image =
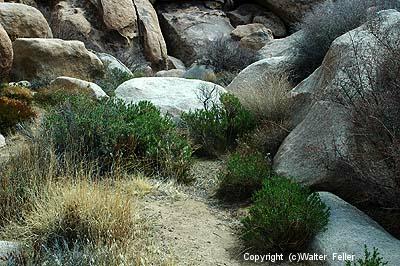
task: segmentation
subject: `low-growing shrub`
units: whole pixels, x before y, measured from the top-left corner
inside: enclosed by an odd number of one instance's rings
[[[18,86],[7,86],[5,87],[0,89],[0,95],[8,98],[13,99],[19,100],[27,103],[31,103],[33,99],[33,95],[32,91],[27,88]]]
[[[220,182],[217,194],[219,198],[229,201],[240,201],[250,199],[253,193],[261,188],[264,180],[270,175],[271,170],[267,160],[262,155],[257,153],[253,154],[246,154],[242,155],[238,153],[231,154],[228,159],[226,169],[221,171],[220,176]]]
[[[288,179],[278,176],[273,176],[264,180],[263,188],[253,196],[254,205],[250,208],[249,215],[243,219],[243,238],[247,247],[258,252],[269,252],[276,251],[280,252],[299,251],[310,241],[315,234],[326,228],[329,217],[329,210],[316,193],[310,194],[308,190]]]
[[[58,153],[77,153],[83,158],[91,160],[97,160],[106,172],[117,161],[122,162],[126,167],[133,168],[141,167],[146,170],[159,172],[164,175],[179,178],[184,178],[190,166],[192,150],[186,139],[178,133],[174,124],[169,117],[161,115],[159,110],[149,102],[143,102],[128,105],[121,101],[112,99],[107,99],[100,101],[95,101],[87,97],[80,96],[69,98],[46,118],[45,124],[47,129],[51,134]]]
[[[242,106],[237,97],[230,94],[221,94],[220,99],[221,105],[212,101],[205,104],[206,108],[201,110],[197,110],[182,114],[181,118],[187,127],[195,143],[201,145],[200,151],[208,155],[214,156],[227,151],[228,149],[236,147],[237,143],[237,138],[250,131],[255,127],[255,120],[252,114]]]
[[[302,37],[295,46],[300,50],[294,64],[293,74],[293,78],[296,83],[301,81],[311,74],[314,70],[320,66],[333,41],[338,37],[360,26],[375,14],[379,10],[395,8],[400,9],[400,2],[396,0],[381,1],[369,0],[340,0],[336,1],[327,1],[313,8],[304,18],[297,28],[303,31]]]
[[[5,133],[13,127],[18,123],[28,120],[35,117],[36,115],[34,111],[31,106],[27,103],[22,101],[2,96],[0,99],[0,133]]]
[[[345,266],[383,266],[388,264],[388,262],[384,262],[384,259],[380,255],[377,248],[374,247],[372,253],[368,251],[368,249],[366,245],[365,244],[364,251],[364,258],[357,260],[357,262],[350,263],[352,262],[348,261],[345,264]]]

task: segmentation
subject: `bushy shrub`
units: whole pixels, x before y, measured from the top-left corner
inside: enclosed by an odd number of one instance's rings
[[[327,1],[317,6],[310,12],[306,14],[302,22],[297,26],[298,30],[302,30],[303,34],[301,38],[297,43],[296,47],[299,49],[299,53],[295,60],[293,72],[293,78],[295,82],[299,82],[311,74],[314,70],[320,66],[333,41],[338,37],[358,27],[368,20],[376,12],[380,10],[394,8],[400,8],[400,2],[396,0],[381,1],[369,0],[339,0],[337,1]]]
[[[13,99],[19,100],[27,103],[31,103],[33,99],[33,95],[32,91],[27,88],[18,86],[5,86],[7,87],[0,88],[0,95],[8,98]]]
[[[181,117],[183,121],[189,130],[191,136],[196,144],[201,145],[201,152],[204,152],[208,155],[214,156],[224,152],[230,148],[234,148],[237,144],[236,139],[255,127],[255,120],[252,114],[242,106],[237,97],[230,94],[222,94],[220,97],[221,104],[217,104],[211,100],[211,103],[205,104],[206,108],[201,110],[191,111],[187,113],[183,113]]]
[[[364,258],[362,259],[357,260],[357,262],[353,262],[353,265],[351,262],[347,261],[345,265],[346,266],[383,266],[388,264],[388,262],[384,262],[384,260],[380,255],[377,248],[374,247],[373,250],[372,255],[368,250],[367,246],[365,244],[364,253]]]
[[[264,180],[263,188],[253,196],[254,205],[250,208],[249,215],[243,219],[243,239],[248,247],[258,252],[267,252],[276,251],[280,252],[299,251],[308,243],[315,234],[326,228],[329,216],[329,210],[316,193],[309,193],[308,190],[288,179],[276,175]]]
[[[59,153],[70,152],[75,152],[90,160],[98,160],[105,170],[112,166],[115,161],[122,161],[126,167],[144,167],[148,170],[157,171],[165,175],[180,178],[184,178],[191,162],[192,151],[186,139],[177,133],[175,126],[169,117],[162,116],[157,108],[149,102],[143,102],[127,105],[121,101],[112,99],[99,101],[94,101],[86,97],[79,96],[68,98],[65,103],[54,110],[46,119],[46,127],[51,134]]]
[[[13,127],[18,123],[28,120],[35,117],[36,115],[34,111],[31,106],[27,103],[19,100],[13,99],[8,98],[3,96],[4,97],[0,97],[0,133],[5,133]]]
[[[218,78],[219,75],[219,84],[224,85],[228,85],[234,78],[239,72],[249,65],[255,62],[260,59],[257,52],[251,49],[244,48],[240,46],[239,42],[238,42],[226,37],[221,37],[216,40],[210,42],[208,46],[209,47],[208,52],[206,57],[198,60],[200,64],[212,66]]]
[[[253,154],[246,154],[242,155],[238,153],[230,155],[227,162],[226,170],[222,170],[220,174],[220,182],[217,194],[219,198],[229,201],[239,201],[249,199],[255,191],[259,190],[262,186],[263,181],[270,175],[271,170],[267,160],[262,155],[257,153]]]

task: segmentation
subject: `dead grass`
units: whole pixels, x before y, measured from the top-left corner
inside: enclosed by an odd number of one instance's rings
[[[289,115],[291,107],[291,101],[287,93],[292,89],[292,85],[289,83],[288,78],[285,74],[272,74],[264,76],[258,86],[250,87],[245,87],[235,93],[241,101],[243,106],[254,113],[259,120],[275,121],[276,122],[286,120]]]
[[[108,176],[99,178],[97,163],[80,162],[75,158],[66,156],[62,158],[56,156],[52,145],[45,136],[34,137],[26,147],[17,151],[5,164],[0,166],[0,238],[21,241],[26,247],[27,261],[33,265],[92,265],[174,265],[174,259],[167,251],[161,250],[157,243],[153,242],[152,220],[143,213],[142,197],[154,190],[153,185],[143,176],[131,175],[117,167]]]

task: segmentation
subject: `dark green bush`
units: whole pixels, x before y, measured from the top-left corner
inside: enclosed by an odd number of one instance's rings
[[[102,164],[104,169],[108,169],[116,161],[121,161],[127,166],[136,167],[144,167],[148,170],[158,171],[162,174],[179,178],[184,178],[190,165],[192,151],[186,139],[177,133],[175,126],[169,117],[162,116],[157,108],[149,102],[141,102],[137,104],[126,105],[122,101],[110,100],[95,101],[83,96],[69,97],[66,102],[50,113],[46,120],[46,127],[52,134],[53,141],[57,148],[58,153],[69,152],[79,153],[82,158],[97,160]]]
[[[237,145],[237,138],[250,131],[255,127],[255,120],[253,115],[243,107],[237,98],[230,94],[221,94],[220,99],[221,105],[212,103],[211,106],[201,110],[197,110],[193,112],[183,113],[181,117],[195,143],[201,145],[200,151],[208,155],[214,156],[227,151],[228,149],[233,148]]]
[[[217,196],[222,199],[229,201],[239,201],[249,199],[255,191],[261,189],[263,182],[270,174],[271,169],[266,159],[260,154],[248,154],[242,155],[238,153],[233,153],[228,160],[226,170],[221,171],[220,176],[220,184],[217,192]]]
[[[383,266],[388,264],[388,262],[384,262],[382,257],[380,255],[377,248],[373,248],[373,250],[372,255],[368,250],[366,245],[365,244],[364,258],[362,259],[357,260],[357,262],[352,263],[348,261],[346,262],[345,266]]]
[[[373,0],[340,0],[336,1],[327,1],[317,6],[310,12],[306,14],[302,22],[297,26],[298,30],[303,30],[302,38],[297,42],[297,46],[299,53],[294,64],[293,75],[294,82],[299,82],[309,76],[314,70],[320,66],[333,41],[338,37],[360,26],[365,22],[379,10],[394,8],[400,8],[400,2],[396,0],[377,1]],[[368,8],[373,7],[373,9]]]
[[[276,251],[280,252],[299,251],[309,242],[314,235],[326,228],[329,216],[329,210],[316,193],[310,194],[308,190],[288,179],[278,176],[272,176],[264,181],[263,188],[253,196],[254,205],[250,208],[249,215],[242,222],[244,227],[243,238],[247,246],[252,249],[259,252],[267,252]]]

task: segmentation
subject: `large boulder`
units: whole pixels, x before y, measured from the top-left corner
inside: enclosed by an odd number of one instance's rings
[[[282,74],[289,66],[291,61],[291,57],[280,56],[282,57],[274,57],[261,60],[254,63],[250,65],[240,72],[236,78],[228,85],[227,90],[230,92],[234,93],[238,91],[246,90],[246,88],[252,88],[261,87],[265,86],[265,77],[269,75]]]
[[[119,60],[113,56],[106,53],[96,53],[96,56],[101,60],[103,64],[106,69],[106,72],[109,72],[111,75],[113,71],[117,71],[127,76],[133,76],[133,74],[131,70],[127,67]]]
[[[304,0],[300,1],[296,0],[257,0],[258,3],[270,9],[287,23],[292,24],[300,21],[306,12],[310,11],[316,4],[324,2],[326,0]]]
[[[127,38],[132,38],[138,35],[137,15],[137,11],[134,4],[132,0],[121,0],[117,1],[111,0],[100,0],[104,23],[109,30],[114,30],[118,32],[123,36]]]
[[[396,239],[388,233],[379,225],[364,213],[338,197],[328,192],[319,192],[321,199],[330,209],[330,217],[327,230],[316,235],[311,245],[312,251],[321,254],[328,254],[327,258],[326,265],[333,266],[343,266],[345,262],[337,259],[339,255],[347,254],[351,260],[351,255],[354,255],[354,261],[364,258],[364,245],[366,245],[371,253],[373,248],[377,248],[384,261],[388,261],[388,266],[396,266],[400,261],[400,240]]]
[[[40,11],[33,7],[27,5],[16,3],[0,3],[0,22],[3,26],[12,41],[18,38],[53,38],[52,33],[50,28],[46,20]]]
[[[149,101],[156,105],[164,113],[168,113],[176,117],[180,115],[180,113],[190,111],[188,110],[202,109],[204,108],[204,104],[201,98],[202,91],[214,91],[214,93],[221,93],[225,92],[225,89],[215,84],[208,82],[197,80],[191,80],[180,78],[175,78],[171,77],[167,78],[148,77],[146,78],[136,78],[128,81],[120,85],[115,92],[116,97],[121,99],[128,103],[136,103],[140,101]]]
[[[75,90],[82,91],[83,94],[86,93],[90,96],[96,99],[108,98],[109,96],[105,93],[101,87],[94,83],[79,79],[68,77],[62,76],[57,78],[51,82],[49,88],[52,89],[57,90],[61,90],[59,89],[66,91],[71,90]]]
[[[158,18],[155,10],[149,0],[134,0],[138,15],[140,33],[143,40],[145,56],[152,64],[154,69],[168,69],[168,60],[167,47],[160,27]]]
[[[351,135],[349,130],[351,126],[351,120],[347,109],[340,104],[327,101],[321,101],[314,104],[312,108],[306,117],[289,135],[283,143],[274,159],[274,168],[279,174],[290,177],[302,184],[316,187],[321,190],[326,189],[333,191],[340,189],[344,190],[351,180],[351,172],[346,172],[345,164],[340,164],[339,154],[346,156],[349,154]],[[351,185],[346,188],[351,189]]]
[[[79,41],[66,41],[58,39],[40,39],[34,38],[30,39],[22,38],[14,41],[13,45],[14,55],[14,61],[12,70],[12,74],[15,80],[33,80],[42,81],[51,80],[61,76],[66,76],[84,79],[93,80],[103,75],[104,68],[102,63],[98,57],[86,49],[83,43]]]
[[[7,77],[11,69],[13,60],[13,54],[12,43],[7,33],[4,29],[0,22],[0,80]]]
[[[302,116],[296,115],[296,121],[300,122],[302,118],[306,115],[309,109],[316,101],[323,100],[331,100],[342,93],[345,88],[349,95],[357,95],[356,88],[361,86],[368,91],[372,89],[370,81],[375,79],[374,73],[376,72],[378,65],[372,63],[375,59],[380,57],[386,51],[380,40],[376,38],[376,34],[384,37],[388,41],[394,40],[399,33],[400,25],[400,12],[393,10],[380,11],[374,25],[374,32],[372,33],[368,24],[363,25],[337,38],[332,44],[321,66],[315,72],[293,89],[292,94],[299,108],[294,111]],[[351,75],[348,75],[350,70],[360,76],[356,79]]]
[[[186,65],[190,65],[197,59],[207,56],[210,48],[210,43],[230,34],[233,28],[225,14],[222,10],[209,9],[202,3],[198,2],[190,3],[185,2],[183,3],[160,3],[158,9],[161,27],[168,46],[169,54],[182,60]]]
[[[294,58],[299,52],[298,44],[303,34],[303,32],[302,31],[298,31],[284,38],[280,39],[275,39],[271,40],[262,48],[258,51],[260,57],[265,58],[278,57],[283,56],[290,57]]]
[[[351,117],[352,107],[338,103],[344,92],[352,97],[359,97],[362,89],[370,91],[375,88],[370,82],[374,80],[377,66],[369,61],[375,57],[380,57],[385,50],[373,35],[380,34],[389,41],[398,33],[400,22],[400,12],[393,10],[379,12],[374,34],[369,31],[366,25],[360,27],[340,37],[334,41],[321,67],[295,88],[291,92],[294,103],[292,123],[297,126],[288,136],[283,143],[274,159],[274,169],[279,173],[291,177],[300,182],[318,189],[331,191],[347,199],[355,200],[364,199],[366,194],[376,193],[376,189],[372,184],[377,181],[381,186],[396,187],[390,174],[384,173],[388,170],[377,163],[372,166],[374,171],[378,170],[383,174],[378,180],[369,180],[369,182],[360,182],[354,174],[358,171],[349,166],[346,162],[351,161],[353,165],[362,165],[368,154],[360,154],[359,147],[360,143]],[[368,143],[362,143],[364,149],[373,151],[373,147]],[[356,75],[349,75],[349,71],[355,71]],[[371,53],[371,46],[374,52]],[[357,47],[356,52],[353,47]]]
[[[91,39],[92,29],[91,23],[89,22],[85,16],[85,11],[83,8],[73,7],[70,2],[65,1],[61,1],[55,5],[51,14],[50,23],[52,30],[53,34],[58,38],[68,40],[79,40],[84,42],[88,42]]]

